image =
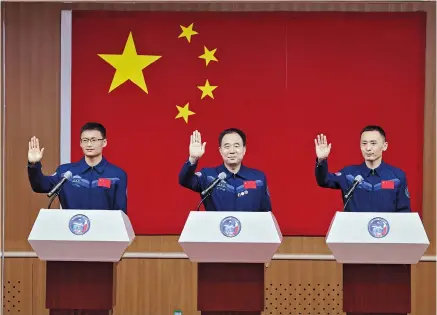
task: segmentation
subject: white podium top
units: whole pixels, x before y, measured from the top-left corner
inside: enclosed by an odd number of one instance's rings
[[[179,242],[185,252],[191,261],[196,262],[224,262],[247,263],[264,263],[270,261],[282,241],[282,234],[273,213],[269,212],[235,212],[213,211],[191,211],[186,222],[180,237]]]
[[[41,209],[30,233],[28,240],[37,255],[41,260],[62,261],[110,261],[114,262],[119,261],[125,251],[135,238],[135,234],[130,221],[126,214],[120,210],[83,210]]]
[[[391,213],[369,212],[337,212],[332,221],[326,239],[327,244],[338,262],[345,263],[392,264],[416,264],[423,255],[430,243],[426,234],[420,218],[417,213]]]

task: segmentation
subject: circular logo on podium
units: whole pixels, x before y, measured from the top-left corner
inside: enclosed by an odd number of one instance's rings
[[[83,235],[89,231],[90,227],[90,221],[88,217],[84,215],[81,214],[77,214],[70,219],[69,224],[69,228],[72,233],[76,235]]]
[[[234,237],[238,235],[240,233],[241,229],[241,222],[236,218],[232,216],[228,216],[223,219],[220,223],[220,229],[222,234],[227,237]]]
[[[390,228],[390,226],[387,220],[383,218],[379,217],[374,217],[376,218],[371,219],[368,224],[368,230],[371,236],[375,238],[382,238],[386,236],[389,232]]]

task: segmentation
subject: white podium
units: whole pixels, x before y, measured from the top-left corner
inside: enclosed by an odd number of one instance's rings
[[[128,247],[134,241],[135,235],[129,219],[124,212],[111,210],[83,210],[41,209],[30,233],[28,240],[40,260],[46,261],[46,308],[50,309],[50,315],[71,315],[78,311],[85,315],[107,315],[111,313],[115,303],[115,296],[116,264],[121,258]]]
[[[277,250],[282,241],[282,233],[272,212],[235,212],[213,211],[191,211],[187,219],[179,240],[179,243],[191,261],[198,263],[198,309],[202,315],[217,314],[229,312],[244,312],[244,314],[260,314],[264,309],[264,264],[270,261]]]
[[[410,265],[418,263],[430,244],[420,217],[417,213],[346,212],[337,212],[332,221],[326,239],[326,243],[339,263],[343,263],[343,309],[348,315],[361,313],[376,314],[401,314],[405,315],[411,311],[411,272]]]

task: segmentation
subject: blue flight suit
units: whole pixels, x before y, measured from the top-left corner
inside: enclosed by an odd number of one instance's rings
[[[115,210],[121,210],[127,214],[127,174],[120,168],[108,162],[105,158],[98,164],[91,168],[85,161],[83,157],[79,162],[64,164],[59,166],[54,174],[50,176],[43,175],[41,162],[33,164],[28,163],[28,176],[33,191],[39,193],[47,193],[62,179],[64,172],[71,171],[72,176],[62,187],[59,194],[60,203],[63,209],[92,209]]]
[[[398,168],[383,162],[374,170],[368,168],[365,163],[345,167],[335,174],[329,173],[327,159],[319,164],[316,160],[315,174],[317,183],[320,187],[335,189],[341,189],[343,198],[343,202],[345,202],[344,196],[346,192],[352,185],[356,176],[361,175],[364,179],[356,188],[344,211],[359,212],[411,212],[409,192],[405,173]]]
[[[179,184],[196,192],[200,193],[208,187],[223,171],[227,177],[219,183],[213,190],[210,196],[204,202],[205,209],[208,211],[241,211],[264,212],[271,211],[271,205],[270,196],[268,190],[266,177],[263,172],[242,165],[238,173],[234,174],[228,170],[223,164],[219,166],[211,168],[204,168],[199,172],[195,172],[198,163],[192,164],[188,161],[184,163],[179,175]]]

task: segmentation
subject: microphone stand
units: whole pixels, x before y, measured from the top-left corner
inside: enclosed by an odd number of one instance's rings
[[[221,175],[226,175],[223,173],[224,172],[220,173],[218,177],[213,183],[210,187],[209,190],[199,203],[196,209],[196,211],[199,211],[201,205],[212,193],[214,189],[214,187],[218,185],[220,181],[224,180],[226,177],[222,179],[220,176]]]
[[[348,203],[352,197],[355,191],[355,188],[351,193],[350,192],[348,197],[347,195],[346,201],[344,205],[343,210],[344,212],[346,209],[346,207]],[[360,184],[355,185],[357,186]]]
[[[201,205],[211,194],[213,190],[212,188],[202,199],[199,203],[196,209],[196,211],[199,211]]]
[[[346,211],[346,207],[348,203],[352,197],[353,194],[351,194],[347,199],[344,205],[343,210],[344,211]]]
[[[344,212],[348,203],[352,197],[354,193],[356,188],[360,185],[363,179],[361,175],[357,175],[359,176],[356,176],[354,181],[351,187],[347,190],[345,195],[342,197],[347,199],[346,200],[343,209]]]
[[[50,209],[51,205],[55,198],[59,196],[59,191],[58,191],[54,193],[50,198],[48,206],[47,210],[48,209]]]

